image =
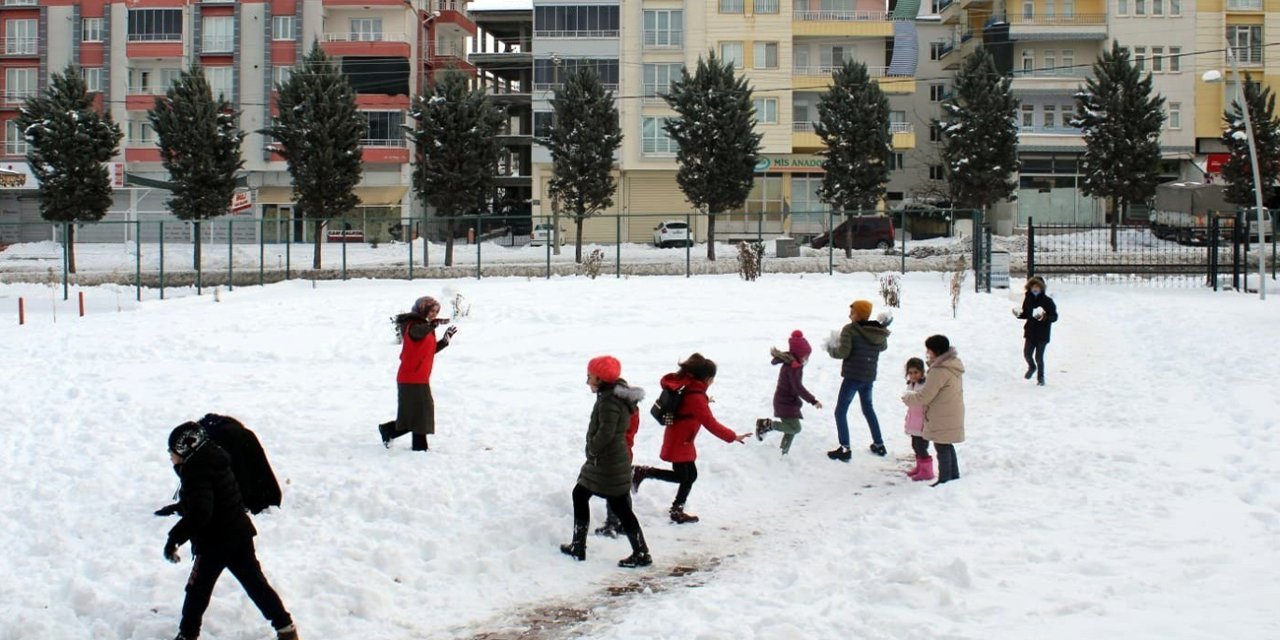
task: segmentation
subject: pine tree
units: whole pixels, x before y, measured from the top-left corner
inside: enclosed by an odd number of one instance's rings
[[[353,191],[361,180],[363,165],[361,142],[367,132],[367,124],[358,109],[354,91],[334,60],[325,55],[316,43],[289,79],[277,87],[277,116],[273,124],[261,131],[275,140],[277,151],[286,159],[292,180],[296,211],[315,222],[314,269],[321,269],[321,250],[326,220],[348,214],[360,201]]]
[[[717,215],[743,207],[754,183],[754,171],[759,156],[761,135],[754,130],[755,121],[752,90],[745,78],[736,75],[732,62],[719,60],[712,52],[708,58],[700,57],[695,73],[690,74],[687,67],[682,69],[681,76],[662,97],[679,114],[664,125],[664,129],[677,146],[677,181],[686,198],[708,216],[708,260],[715,260],[715,223]]]
[[[1263,188],[1264,207],[1275,194],[1275,186],[1280,173],[1280,121],[1275,114],[1275,97],[1269,86],[1261,86],[1246,75],[1244,89],[1244,100],[1248,107],[1258,155],[1259,172]],[[1225,196],[1228,202],[1244,207],[1254,207],[1256,203],[1249,142],[1241,102],[1233,101],[1231,107],[1223,116],[1226,127],[1221,139],[1230,151],[1229,156],[1222,169],[1223,176],[1226,183]]]
[[[447,70],[433,84],[428,95],[416,98],[410,115],[417,121],[417,128],[409,134],[417,149],[417,160],[412,181],[417,194],[448,220],[445,265],[451,267],[457,216],[481,213],[487,210],[496,194],[497,167],[502,149],[497,137],[502,132],[504,113],[481,91],[470,88],[467,75],[455,70]]]
[[[1019,102],[1011,93],[1011,78],[1003,76],[997,71],[991,54],[981,47],[964,61],[963,66],[956,74],[954,96],[943,103],[944,118],[941,124],[943,138],[942,153],[944,168],[952,201],[960,207],[985,209],[999,201],[1013,196],[1017,185],[1012,176],[1020,169],[1017,157],[1018,131],[1016,117]]]
[[[163,163],[170,175],[173,197],[166,203],[177,218],[193,222],[195,269],[199,269],[201,257],[201,221],[227,214],[236,185],[236,173],[243,165],[240,149],[242,137],[237,124],[238,116],[224,97],[215,98],[202,69],[195,65],[183,72],[163,97],[158,98],[148,115],[157,135]]]
[[[892,139],[889,127],[889,103],[878,84],[872,81],[865,64],[846,60],[843,67],[833,72],[832,87],[820,97],[818,105],[819,120],[814,128],[826,147],[822,152],[824,173],[819,195],[822,200],[845,214],[850,222],[854,213],[861,215],[868,210],[874,211],[885,194],[892,148]],[[851,256],[853,225],[848,224],[849,241],[846,245],[846,257]]]
[[[552,157],[554,175],[549,184],[549,196],[572,215],[576,228],[575,239],[575,262],[582,262],[582,228],[585,219],[613,205],[613,198],[617,185],[614,175],[614,155],[623,140],[612,92],[606,92],[595,71],[585,64],[570,75],[556,91],[552,101],[555,126],[545,143]]]
[[[62,73],[53,75],[44,95],[28,98],[15,121],[30,146],[26,157],[33,173],[39,181],[38,195],[44,220],[68,223],[94,222],[102,219],[111,207],[112,195],[110,176],[106,164],[116,155],[122,134],[108,112],[99,112],[94,106],[83,78],[74,67],[69,67]],[[74,225],[67,225],[66,241],[69,253],[68,271],[75,274]]]

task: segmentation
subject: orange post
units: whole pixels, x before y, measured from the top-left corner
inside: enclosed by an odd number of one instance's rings
[[[79,312],[80,317],[84,317],[85,313],[85,302],[84,295],[83,291],[78,292]]]
[[[18,305],[19,325],[25,325],[25,302],[23,298],[19,297],[18,301]]]

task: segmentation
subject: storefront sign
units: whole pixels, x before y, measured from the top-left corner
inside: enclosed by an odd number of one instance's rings
[[[761,155],[755,167],[755,173],[820,173],[824,171],[822,165],[824,158],[818,155],[804,154],[779,154],[775,155]]]
[[[251,210],[253,206],[253,201],[251,192],[247,191],[238,191],[233,194],[230,207],[231,214],[242,213]]]
[[[1213,175],[1221,174],[1224,166],[1230,157],[1230,153],[1207,153],[1206,169],[1206,173]]]
[[[2,163],[0,167],[0,190],[13,190],[38,189],[39,181],[27,163]],[[124,163],[108,163],[107,166],[111,187],[117,189],[126,187]]]

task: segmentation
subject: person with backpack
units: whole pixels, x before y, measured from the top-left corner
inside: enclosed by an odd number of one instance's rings
[[[231,469],[235,477],[245,506],[255,515],[273,506],[281,506],[282,492],[263,448],[256,435],[235,418],[218,414],[208,413],[198,422],[212,441],[218,444],[229,456]],[[155,515],[169,515],[178,511],[180,505],[172,504],[157,511]]]
[[[167,439],[171,461],[181,481],[177,510],[182,519],[169,530],[162,556],[171,563],[179,563],[178,548],[191,541],[194,563],[187,584],[177,640],[195,640],[199,636],[203,615],[208,607],[214,587],[223,570],[229,570],[240,583],[251,600],[275,629],[278,640],[298,640],[298,634],[291,616],[263,574],[256,554],[253,538],[257,533],[244,505],[228,454],[212,440],[199,424],[188,422],[174,428]]]
[[[586,560],[586,540],[590,517],[589,501],[592,496],[602,497],[618,519],[631,545],[632,554],[618,562],[619,567],[632,568],[652,565],[652,560],[639,523],[632,509],[628,488],[631,482],[631,458],[626,441],[626,434],[644,394],[642,389],[630,387],[621,377],[621,363],[613,356],[600,356],[589,361],[587,368],[587,384],[596,397],[589,424],[585,448],[586,459],[572,493],[574,524],[572,542],[560,546],[561,552],[580,561]]]
[[[842,360],[841,372],[842,380],[835,409],[835,416],[839,446],[827,454],[830,459],[847,462],[851,460],[850,439],[848,429],[848,412],[855,396],[861,396],[861,409],[872,436],[871,452],[882,457],[887,454],[872,400],[872,391],[877,375],[879,354],[887,349],[887,341],[890,333],[887,327],[893,321],[889,315],[882,313],[876,321],[870,319],[873,308],[871,301],[857,300],[850,305],[849,323],[827,342],[828,353],[834,358]]]
[[[1025,295],[1021,308],[1013,308],[1015,318],[1024,320],[1024,358],[1028,366],[1024,378],[1029,380],[1035,375],[1038,386],[1045,386],[1045,373],[1044,354],[1050,339],[1051,325],[1059,319],[1055,303],[1045,292],[1045,281],[1040,276],[1031,276],[1025,286]]]
[[[400,365],[397,375],[398,405],[396,420],[378,425],[383,446],[389,448],[393,439],[412,432],[412,451],[425,451],[429,449],[427,435],[435,433],[434,399],[431,392],[430,381],[436,354],[448,347],[457,330],[456,326],[449,327],[438,340],[435,334],[436,329],[449,323],[448,319],[438,318],[441,307],[437,300],[428,295],[416,300],[410,312],[397,315],[393,320],[401,346]]]
[[[694,442],[702,427],[726,442],[744,442],[752,433],[737,434],[719,422],[711,412],[707,390],[714,383],[717,371],[717,365],[697,352],[679,364],[678,371],[665,375],[661,380],[663,390],[680,396],[678,408],[674,409],[670,424],[665,429],[660,458],[673,465],[670,470],[644,466],[634,467],[631,492],[636,493],[644,479],[650,478],[678,484],[678,489],[670,510],[670,520],[676,524],[695,523],[699,521],[698,516],[684,512],[684,507],[698,475],[696,464],[697,452]]]

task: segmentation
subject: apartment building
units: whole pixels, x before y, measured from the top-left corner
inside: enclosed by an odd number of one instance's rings
[[[504,151],[499,163],[497,182],[500,192],[497,212],[511,217],[516,228],[523,228],[519,219],[530,216],[530,201],[533,196],[532,182],[534,117],[533,106],[535,92],[534,23],[532,5],[526,0],[514,2],[507,0],[478,0],[467,7],[477,29],[467,60],[475,69],[477,84],[507,113],[507,126],[502,139]],[[543,90],[538,92],[543,100],[552,80],[541,76]],[[540,67],[545,74],[546,67],[543,63]]]
[[[319,42],[351,82],[370,125],[364,144],[364,176],[356,191],[362,202],[352,216],[373,220],[372,228],[413,210],[408,147],[403,131],[412,95],[420,94],[433,74],[446,67],[469,67],[464,53],[476,30],[461,0],[266,0],[255,2],[204,0],[84,0],[73,3],[56,0],[4,0],[0,12],[6,42],[0,62],[4,84],[0,112],[4,135],[3,156],[0,160],[0,223],[39,220],[35,180],[25,162],[26,145],[13,122],[22,100],[47,86],[48,74],[73,65],[82,69],[90,89],[127,134],[113,167],[118,192],[109,220],[166,219],[165,173],[146,112],[183,69],[193,64],[201,64],[215,91],[227,98],[241,115],[245,180],[238,215],[265,218],[265,241],[309,241],[313,229],[295,216],[290,178],[283,160],[258,131],[271,121],[276,86],[290,75],[312,43]],[[257,225],[244,225],[245,233],[256,232]]]

